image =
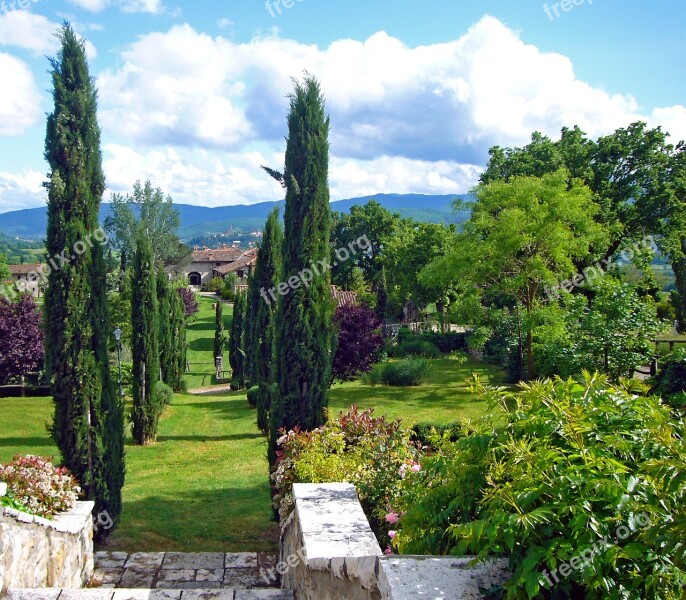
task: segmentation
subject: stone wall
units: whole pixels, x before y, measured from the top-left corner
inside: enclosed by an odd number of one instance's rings
[[[382,556],[382,552],[360,505],[355,487],[349,484],[334,483],[330,484],[294,484],[293,491],[295,502],[294,510],[282,527],[281,542],[281,561],[276,569],[281,576],[283,588],[294,590],[298,600],[375,600],[380,598],[377,585],[378,557]]]
[[[0,596],[9,588],[79,588],[87,583],[93,572],[93,525],[92,518],[93,502],[78,502],[71,511],[61,514],[51,521],[5,507],[0,507]]]
[[[280,552],[281,560],[275,571],[281,576],[282,588],[293,590],[297,600],[412,600],[425,597],[446,600],[478,599],[482,597],[480,590],[505,583],[509,577],[506,559],[473,565],[471,557],[384,556],[360,505],[355,487],[349,484],[333,483],[329,484],[294,484],[293,493],[295,504],[294,510],[282,526]],[[272,579],[277,575],[272,573],[266,576]]]

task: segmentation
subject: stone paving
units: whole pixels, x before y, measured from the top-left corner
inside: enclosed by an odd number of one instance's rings
[[[133,590],[121,589],[76,589],[70,590],[46,589],[10,590],[8,596],[9,600],[294,600],[293,591],[270,589],[251,590],[245,589],[230,590],[226,589],[212,590],[149,590],[137,589]]]
[[[183,553],[169,552],[149,553],[95,552],[95,570],[91,585],[98,588],[139,588],[173,590],[178,589],[188,590],[195,589],[241,589],[279,587],[279,581],[270,581],[268,576],[261,576],[276,566],[276,555],[264,553]]]

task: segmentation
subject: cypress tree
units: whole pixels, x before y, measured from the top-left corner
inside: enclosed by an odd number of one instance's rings
[[[78,39],[69,25],[65,24],[59,34],[61,46],[56,59],[51,59],[54,109],[47,119],[45,156],[50,168],[46,185],[48,192],[48,220],[46,248],[50,270],[45,297],[44,317],[46,358],[46,371],[50,381],[55,408],[52,434],[61,453],[63,464],[78,478],[87,499],[94,500],[96,514],[107,513],[114,523],[118,522],[121,511],[121,489],[124,483],[124,408],[112,382],[107,343],[110,331],[106,286],[106,267],[103,247],[97,240],[99,209],[105,187],[100,146],[100,131],[97,120],[97,93],[89,73],[83,40]],[[101,527],[97,534],[101,538],[112,532]],[[66,264],[62,264],[61,256],[67,258]]]
[[[382,323],[386,323],[387,315],[388,296],[387,289],[387,283],[385,271],[385,267],[382,266],[377,283],[376,294],[376,315]]]
[[[170,379],[169,384],[175,392],[183,391],[185,387],[183,377],[186,367],[186,319],[184,311],[184,302],[180,295],[172,287],[171,294],[171,302],[172,340],[173,347],[171,364]]]
[[[247,307],[246,302],[247,295],[243,292],[238,292],[234,303],[233,318],[230,333],[230,353],[229,358],[231,367],[233,372],[232,377],[232,383],[238,389],[242,389],[245,384],[245,374],[244,370],[245,362],[244,337],[244,327],[246,311]]]
[[[158,312],[159,316],[158,321],[158,343],[160,367],[160,377],[163,382],[173,388],[174,371],[175,367],[174,344],[173,336],[174,332],[174,326],[172,310],[172,294],[175,293],[172,289],[167,275],[161,269],[157,274],[157,290]]]
[[[133,437],[141,445],[156,441],[158,421],[164,406],[158,397],[156,388],[159,380],[158,311],[156,288],[156,279],[151,245],[147,235],[138,235],[132,277],[132,344],[133,366],[133,406],[132,411]]]
[[[259,289],[256,285],[255,273],[251,273],[248,278],[247,304],[244,329],[245,330],[244,337],[245,363],[244,369],[246,378],[250,387],[257,385],[255,351],[257,340],[256,318],[260,300]]]
[[[223,311],[223,305],[221,301],[216,302],[215,319],[215,329],[214,346],[213,363],[219,356],[223,357],[224,343],[224,334]]]
[[[275,461],[278,429],[299,426],[306,431],[324,424],[327,404],[327,391],[331,381],[333,333],[333,306],[330,288],[330,273],[318,263],[329,258],[330,223],[331,219],[328,188],[329,122],[319,84],[316,80],[308,75],[302,84],[297,82],[290,98],[290,112],[288,118],[288,134],[284,174],[272,173],[282,180],[286,193],[282,282],[297,281],[312,274],[311,281],[304,285],[293,285],[278,303],[274,342],[274,361],[275,393],[271,405],[269,454],[270,464]]]
[[[247,350],[252,356],[254,380],[252,384],[259,387],[257,403],[257,425],[266,434],[269,428],[270,392],[270,383],[273,348],[274,320],[276,312],[276,303],[269,294],[269,290],[277,286],[281,271],[281,250],[283,242],[283,230],[279,217],[279,207],[272,210],[267,219],[263,233],[262,241],[258,253],[253,282],[258,301],[255,317],[253,346]]]

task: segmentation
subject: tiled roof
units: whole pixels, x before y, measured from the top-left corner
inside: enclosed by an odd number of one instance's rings
[[[194,262],[235,262],[245,251],[235,247],[211,250],[207,249],[193,251],[192,260]]]
[[[33,272],[37,273],[41,273],[44,269],[44,265],[40,263],[34,263],[28,264],[7,265],[11,275],[27,275]]]
[[[237,259],[232,263],[215,268],[214,271],[221,275],[225,275],[231,272],[234,272],[240,269],[254,265],[257,259],[257,253],[256,249],[251,249],[246,251]]]

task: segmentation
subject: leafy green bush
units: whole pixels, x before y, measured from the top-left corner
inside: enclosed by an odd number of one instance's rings
[[[254,386],[247,390],[247,399],[250,406],[254,408],[257,407],[258,402],[259,390],[259,386]]]
[[[606,376],[585,374],[581,382],[560,379],[523,385],[519,394],[481,388],[492,406],[491,414],[469,427],[468,434],[454,443],[444,442],[437,453],[424,458],[421,471],[405,478],[394,514],[401,516],[394,542],[402,553],[473,554],[480,560],[495,556],[508,557],[513,576],[503,589],[504,598],[613,598],[681,598],[684,583],[686,516],[683,500],[686,490],[684,425],[672,420],[669,410],[656,398],[648,398],[610,385]]]
[[[411,436],[414,441],[418,442],[423,446],[433,446],[437,438],[443,440],[456,441],[462,437],[462,425],[458,422],[444,423],[418,422],[413,425],[411,429]]]
[[[155,386],[156,403],[163,408],[171,404],[173,399],[174,393],[172,389],[162,381],[158,381]]]
[[[397,338],[397,344],[395,348],[402,347],[406,344],[421,342],[429,343],[438,348],[440,353],[449,353],[454,351],[467,349],[467,334],[460,332],[449,332],[427,331],[419,333],[412,332],[409,328],[400,328]],[[403,356],[401,354],[396,356]]]
[[[391,346],[388,350],[388,355],[393,358],[402,358],[410,356],[421,356],[427,358],[437,358],[440,353],[439,348],[435,345],[422,339],[416,339],[403,342],[394,346]]]
[[[206,290],[209,292],[219,293],[223,290],[224,286],[224,280],[218,277],[215,277],[209,281],[206,285]]]
[[[677,351],[662,361],[661,370],[652,380],[652,384],[651,393],[661,396],[665,402],[678,409],[683,410],[686,408],[686,348],[677,350]]]
[[[76,481],[66,468],[53,466],[49,459],[30,455],[16,455],[12,462],[0,465],[0,481],[7,483],[8,489],[8,495],[0,498],[0,504],[46,518],[51,518],[57,514],[71,509],[76,502],[81,491]]]
[[[391,386],[419,386],[428,378],[429,364],[427,360],[420,358],[407,358],[396,362],[390,362],[383,365],[380,376],[381,383]]]
[[[402,429],[399,421],[388,421],[385,416],[374,418],[372,409],[360,412],[354,405],[347,414],[341,413],[338,418],[329,421],[326,426],[309,432],[291,431],[281,437],[278,442],[280,449],[271,477],[275,490],[274,505],[282,521],[289,515],[293,508],[292,483],[350,482],[356,486],[362,506],[382,546],[389,543],[389,532],[394,524],[388,518],[388,507],[395,504],[400,481],[409,473],[420,469],[421,454],[410,441],[408,432]]]

